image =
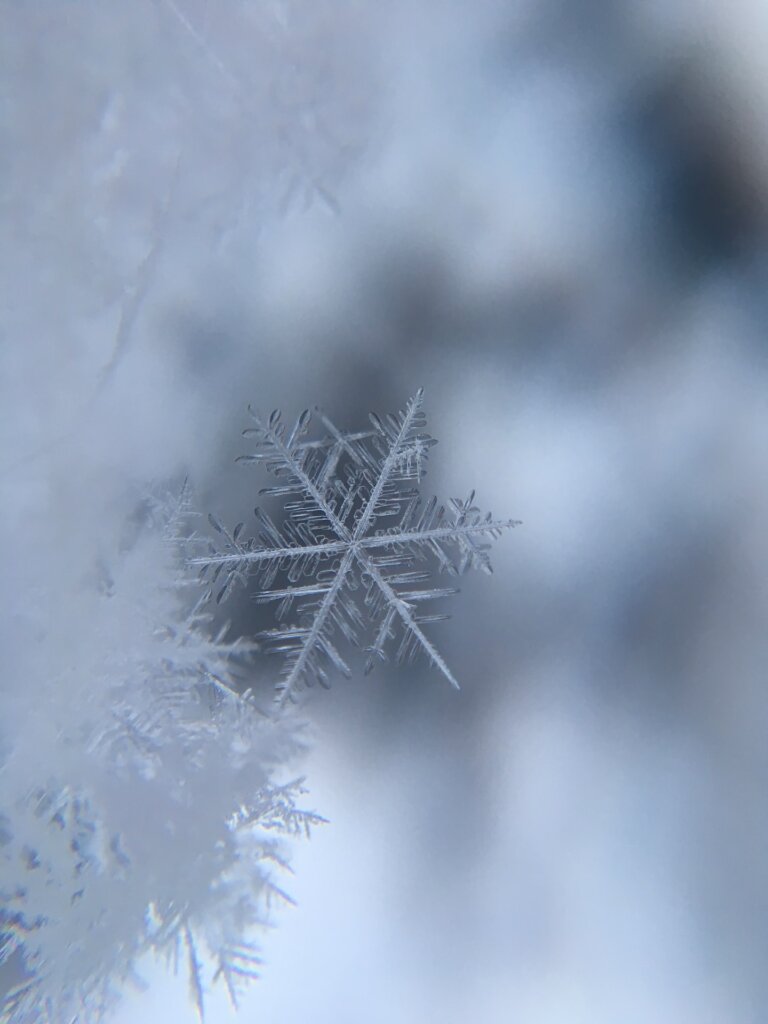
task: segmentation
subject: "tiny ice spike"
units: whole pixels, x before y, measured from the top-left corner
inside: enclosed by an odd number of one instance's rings
[[[397,663],[407,662],[420,652],[458,689],[458,682],[422,627],[448,616],[421,612],[424,602],[456,593],[456,589],[430,586],[430,563],[456,576],[473,567],[489,572],[488,543],[519,522],[495,519],[474,507],[474,491],[466,500],[450,499],[444,507],[434,497],[422,505],[416,486],[424,474],[424,463],[435,440],[425,433],[421,388],[398,415],[370,416],[372,430],[343,433],[319,409],[314,412],[328,434],[323,440],[307,439],[312,415],[306,410],[289,429],[277,410],[265,418],[248,408],[256,427],[243,432],[256,440],[256,450],[236,461],[265,465],[278,482],[259,493],[284,499],[285,520],[281,527],[257,506],[258,536],[243,541],[241,522],[230,532],[212,515],[208,519],[220,539],[205,555],[192,559],[221,602],[235,585],[252,577],[257,602],[275,602],[278,626],[257,636],[269,652],[286,655],[278,697],[281,704],[294,700],[300,687],[317,681],[327,686],[332,668],[349,677],[351,671],[337,647],[340,637],[367,650],[366,673],[393,648]]]

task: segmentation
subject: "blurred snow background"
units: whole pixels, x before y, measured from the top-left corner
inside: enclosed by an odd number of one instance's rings
[[[300,903],[265,940],[266,971],[239,1014],[242,1021],[393,1022],[758,1024],[768,995],[768,690],[766,686],[766,284],[768,280],[768,16],[759,2],[449,2],[139,0],[133,4],[5,0],[0,7],[1,363],[5,686],[21,686],[32,617],[16,596],[31,585],[69,657],[89,628],[76,583],[110,555],[145,488],[189,474],[203,507],[234,523],[255,503],[254,478],[234,465],[247,401],[295,413],[318,402],[342,427],[356,428],[370,410],[395,410],[422,384],[435,448],[424,490],[448,497],[477,488],[479,506],[526,524],[496,545],[494,578],[467,579],[437,640],[464,688],[458,695],[428,670],[381,671],[311,697],[317,749],[305,765],[315,807],[333,821],[297,852],[290,890]],[[192,1021],[185,980],[167,981],[150,967],[151,989],[128,999],[116,1020]],[[252,630],[253,608],[244,600],[233,626]],[[233,1019],[214,997],[210,1021]]]

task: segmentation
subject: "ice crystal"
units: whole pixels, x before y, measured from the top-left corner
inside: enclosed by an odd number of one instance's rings
[[[220,603],[237,584],[252,583],[256,602],[276,604],[277,626],[256,636],[268,652],[286,655],[279,690],[280,704],[294,700],[301,685],[328,684],[332,669],[349,677],[351,669],[338,647],[341,639],[366,648],[365,672],[392,653],[399,664],[421,653],[457,688],[458,682],[423,627],[448,616],[422,610],[426,602],[456,593],[455,588],[435,585],[431,577],[434,566],[456,576],[473,567],[490,572],[489,543],[518,521],[494,519],[474,506],[474,494],[442,504],[434,497],[422,504],[416,485],[421,481],[430,448],[436,443],[425,431],[421,388],[398,415],[370,416],[372,430],[343,433],[318,409],[315,415],[326,431],[324,439],[308,439],[312,414],[305,410],[289,428],[278,410],[265,417],[249,408],[255,426],[243,432],[255,440],[255,450],[237,461],[265,465],[277,482],[260,493],[284,500],[285,519],[279,526],[261,507],[256,507],[257,536],[242,540],[242,522],[229,532],[213,514],[208,518],[219,539],[193,561]]]
[[[192,998],[202,1018],[209,973],[223,984],[235,1003],[243,984],[257,975],[259,928],[272,923],[271,905],[290,899],[276,881],[286,868],[287,838],[306,834],[322,818],[301,808],[302,784],[280,782],[304,746],[301,723],[261,712],[242,683],[250,676],[250,646],[213,635],[194,580],[190,581],[197,600],[189,605],[184,573],[177,573],[173,550],[189,505],[185,487],[178,501],[145,501],[138,532],[125,551],[86,579],[88,621],[78,652],[76,677],[63,666],[50,677],[37,676],[16,736],[0,730],[2,797],[0,809],[0,1020],[7,1024],[95,1024],[104,1020],[143,956],[153,951],[188,970]]]

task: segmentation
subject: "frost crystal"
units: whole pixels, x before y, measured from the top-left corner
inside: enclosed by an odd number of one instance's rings
[[[107,1018],[126,982],[136,979],[140,959],[151,951],[188,970],[192,997],[202,1019],[204,994],[211,981],[221,981],[235,1004],[245,983],[258,976],[258,932],[273,921],[272,907],[290,899],[277,882],[287,866],[287,840],[306,833],[323,819],[302,807],[302,781],[286,782],[286,771],[307,744],[296,716],[265,715],[243,689],[250,674],[249,645],[212,636],[205,613],[185,597],[190,581],[175,569],[176,537],[186,532],[187,488],[178,502],[149,504],[133,542],[76,592],[84,628],[73,639],[75,672],[52,650],[53,672],[32,674],[17,703],[6,697],[0,739],[0,1020],[5,1024],[96,1024]],[[37,649],[56,646],[42,633]]]
[[[393,648],[397,663],[412,660],[420,651],[457,688],[459,683],[422,627],[448,616],[421,611],[424,602],[456,593],[456,589],[432,586],[430,569],[435,566],[457,576],[472,567],[489,572],[488,543],[518,521],[494,519],[475,508],[473,491],[466,500],[454,499],[441,506],[435,497],[422,505],[416,487],[424,474],[424,463],[435,440],[425,433],[421,388],[400,413],[380,418],[371,413],[372,431],[343,433],[319,410],[315,413],[328,434],[323,440],[308,440],[311,413],[304,411],[289,430],[277,410],[265,418],[249,408],[256,426],[243,434],[256,440],[256,451],[238,458],[239,462],[264,464],[278,482],[260,493],[285,500],[286,519],[280,526],[261,508],[254,509],[259,528],[256,537],[242,540],[242,522],[230,532],[212,515],[208,519],[221,540],[204,555],[192,559],[220,603],[236,584],[252,579],[257,603],[276,603],[277,627],[257,636],[269,652],[286,655],[279,692],[281,705],[294,700],[300,687],[317,681],[327,686],[332,668],[349,677],[351,670],[338,648],[340,637],[360,647],[366,641],[366,673]]]

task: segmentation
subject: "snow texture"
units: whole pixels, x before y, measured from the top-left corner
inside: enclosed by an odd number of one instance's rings
[[[138,981],[136,961],[151,951],[188,970],[192,998],[202,1019],[208,964],[235,1004],[243,984],[258,974],[257,929],[271,923],[271,904],[290,900],[278,883],[287,866],[283,837],[305,833],[322,818],[299,808],[303,786],[286,775],[290,762],[304,747],[301,722],[284,714],[279,721],[259,709],[245,689],[250,651],[244,642],[228,643],[211,633],[210,622],[173,555],[189,503],[185,487],[180,502],[146,501],[137,539],[95,580],[87,646],[72,673],[64,665],[27,700],[45,703],[50,736],[43,731],[45,723],[31,714],[5,752],[0,830],[0,1019],[9,1024],[88,1024],[106,1019],[126,981]]]
[[[352,670],[338,648],[340,638],[358,646],[373,626],[366,650],[366,673],[394,647],[398,664],[422,654],[458,689],[458,681],[422,627],[448,616],[422,611],[423,603],[457,593],[454,587],[435,586],[431,580],[431,563],[456,576],[474,567],[490,573],[489,543],[518,521],[496,520],[473,505],[474,491],[466,500],[452,499],[444,506],[434,497],[422,505],[417,490],[433,440],[425,431],[421,388],[398,415],[369,415],[373,430],[343,433],[318,409],[316,415],[328,434],[321,440],[307,440],[312,414],[305,410],[288,429],[278,410],[265,417],[250,409],[255,426],[243,432],[256,440],[256,450],[237,461],[264,465],[278,480],[260,493],[285,500],[286,521],[280,526],[261,508],[254,509],[259,528],[256,536],[242,541],[242,522],[230,532],[211,514],[208,520],[220,539],[206,554],[192,559],[220,603],[236,584],[253,580],[255,601],[276,604],[277,627],[256,636],[269,652],[286,655],[278,697],[282,706],[294,700],[302,684],[327,684],[333,669],[349,677]]]

